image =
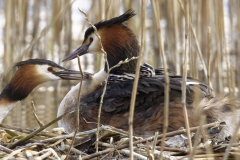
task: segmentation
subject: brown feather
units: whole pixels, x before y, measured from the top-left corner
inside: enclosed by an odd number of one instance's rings
[[[101,41],[103,45],[104,50],[106,51],[108,56],[107,56],[109,64],[109,68],[117,64],[121,61],[123,61],[127,58],[137,57],[139,53],[139,45],[135,35],[128,27],[122,24],[117,24],[110,27],[105,27],[101,28],[98,32],[101,37]],[[124,72],[133,73],[135,72],[136,64],[137,60],[134,60],[117,68],[118,72]],[[111,74],[112,73],[116,72],[116,70],[112,70]]]
[[[10,83],[12,84],[14,89],[17,90],[23,90],[27,93],[29,93],[38,85],[42,83],[43,83],[43,78],[39,77],[39,75],[37,75],[36,69],[35,65],[28,64],[28,65],[21,66],[17,71],[14,76]]]

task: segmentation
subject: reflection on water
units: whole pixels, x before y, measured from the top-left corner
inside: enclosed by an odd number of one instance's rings
[[[63,98],[70,89],[72,85],[76,84],[78,82],[74,81],[70,84],[65,83],[67,82],[60,81],[57,83],[55,82],[48,82],[39,86],[24,100],[18,103],[6,117],[3,122],[4,123],[24,128],[28,128],[35,129],[39,128],[39,126],[36,120],[33,115],[33,109],[31,105],[31,101],[33,101],[35,105],[36,109],[36,113],[40,121],[41,121],[45,124],[46,124],[55,119],[57,114],[57,110],[60,103]],[[46,129],[49,130],[52,128],[57,127],[57,123],[56,123]],[[63,83],[61,87],[56,87],[59,85],[58,83]]]

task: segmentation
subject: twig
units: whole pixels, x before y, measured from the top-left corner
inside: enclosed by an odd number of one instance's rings
[[[154,159],[153,156],[155,156],[151,153],[150,152],[150,145],[148,141],[146,143],[146,154],[149,159]]]
[[[229,146],[229,144],[216,144],[218,145],[213,145],[213,147],[215,150],[219,148],[220,146],[221,148]],[[230,145],[233,147],[240,146],[240,144],[238,143],[234,143]]]
[[[106,154],[115,150],[115,149],[110,148],[105,150],[97,152],[96,152],[87,156],[82,157],[82,160],[85,160],[100,156],[101,155]],[[128,145],[127,146],[128,148]]]
[[[153,143],[152,152],[153,155],[154,153],[154,151],[156,147],[157,142],[158,132],[155,132]]]
[[[132,153],[134,158],[136,159],[143,160],[148,160],[148,158],[142,155],[135,152]],[[129,150],[124,149],[120,151],[121,154],[130,155],[131,158],[131,154]]]
[[[0,126],[1,128],[10,129],[20,132],[25,133],[29,133],[27,134],[34,132],[34,130],[26,128],[24,129],[19,127],[7,125],[7,124],[0,123]],[[54,137],[59,135],[53,133],[47,132],[40,132],[42,133],[38,133],[37,135],[41,136]]]
[[[188,150],[187,150],[176,148],[164,147],[163,150],[164,151],[179,152],[184,153],[188,153]],[[159,146],[155,146],[155,149],[157,149],[161,150],[161,147]],[[148,147],[145,145],[141,145],[141,147]]]
[[[109,148],[113,148],[113,145],[108,143],[106,143],[99,141],[99,145],[105,147]]]
[[[19,153],[23,150],[25,149],[23,148],[15,150],[14,151],[2,158],[2,160],[8,160],[14,156],[15,155]]]
[[[129,59],[127,58],[123,61],[121,61],[117,64],[109,69],[109,72],[113,69],[118,67],[122,65],[123,64],[129,63],[130,61],[138,59],[138,57],[133,57]]]
[[[55,137],[50,138],[42,140],[40,140],[37,142],[44,143],[51,143],[56,141],[60,139],[66,139],[71,138],[75,135],[73,134],[69,134],[67,135],[62,135]],[[97,131],[97,129],[93,129],[91,130],[77,133],[76,136],[81,136],[93,133]],[[100,131],[105,130],[105,126],[101,126],[103,127],[100,127]]]
[[[25,137],[21,139],[20,140],[13,143],[7,146],[7,147],[11,149],[19,145],[35,136],[35,135],[51,125],[58,121],[68,114],[71,113],[75,112],[75,110],[71,110],[73,111],[69,111],[58,117],[52,121],[45,125],[41,127],[32,133]]]
[[[203,130],[202,131],[202,127],[205,121],[205,117],[206,118],[202,111],[201,110],[200,117],[200,123],[199,124],[200,126],[197,131],[195,135],[195,139],[193,148],[194,149],[190,150],[190,154],[189,159],[193,159],[193,158],[195,154],[195,152],[197,148],[198,142],[199,144],[200,134],[201,134]]]
[[[71,152],[75,154],[80,155],[85,154],[85,153],[68,145],[66,145],[64,146],[67,151],[68,149],[68,153],[70,149],[70,153]],[[66,156],[66,158],[67,158],[67,157]]]
[[[107,5],[105,17],[107,19],[109,19],[109,16],[111,7],[110,7],[112,3],[112,0],[109,0]]]
[[[101,97],[98,113],[97,131],[96,136],[96,152],[98,152],[98,147],[99,135],[100,121],[101,111],[103,103],[103,99],[106,89],[107,81],[109,73],[109,65],[107,59],[107,53],[105,51],[101,42],[101,38],[98,33],[96,28],[89,20],[86,13],[79,8],[79,11],[85,15],[85,18],[90,26],[94,29],[94,34],[98,37],[100,46],[101,47],[101,51],[104,53],[105,65],[106,66],[107,66],[108,73],[106,79],[105,78],[105,83],[102,95],[101,96]]]
[[[67,154],[66,159],[67,160],[70,154],[71,149],[74,143],[76,136],[77,133],[79,129],[79,124],[80,126],[79,121],[79,117],[80,101],[81,93],[83,78],[82,79],[81,77],[80,82],[78,93],[77,107],[76,111],[77,117],[76,116],[77,122],[77,127],[74,133],[74,135],[72,139],[72,141]],[[77,54],[78,60],[78,64],[79,70],[80,72],[82,77],[84,77],[83,72],[81,66],[80,58]]]
[[[103,103],[103,99],[106,91],[107,81],[110,71],[109,73],[109,69],[108,70],[108,72],[107,77],[106,77],[104,86],[103,91],[101,97],[99,109],[98,116],[97,130],[96,135],[96,152],[98,152],[98,147],[99,135],[100,121],[101,111]],[[107,62],[106,58],[105,60],[105,64]],[[109,66],[107,64],[108,68],[109,68]]]
[[[129,137],[130,155],[130,159],[132,159],[134,158],[133,147],[133,126],[134,116],[135,104],[137,92],[138,84],[139,80],[140,68],[141,63],[144,50],[145,31],[145,20],[146,0],[142,0],[142,13],[141,22],[142,20],[141,27],[141,43],[139,57],[137,63],[135,76],[134,80],[133,87],[131,95],[130,105],[129,114],[129,122],[128,120],[129,128]]]
[[[183,68],[182,85],[182,89],[181,87],[182,93],[182,100],[184,117],[186,130],[187,132],[188,142],[190,153],[192,149],[192,144],[190,132],[189,125],[188,115],[186,105],[186,86],[187,74],[187,70],[189,55],[189,37],[188,39],[189,33],[189,5],[187,1],[188,0],[185,0],[184,3],[184,8],[186,8],[185,15],[185,48],[184,64]]]
[[[227,79],[229,91],[230,96],[234,96],[235,90],[232,73],[233,71],[230,58],[229,52],[227,48],[228,48],[226,40],[225,25],[224,26],[225,22],[224,14],[224,2],[222,1],[217,2],[219,3],[218,9],[220,14],[218,18],[220,18],[221,30],[220,43],[224,59],[225,59],[226,67]]]
[[[51,148],[56,146],[64,141],[64,139],[61,139],[51,144],[47,145],[46,146],[45,144],[46,148]]]
[[[129,147],[129,144],[123,144],[123,145],[115,147],[116,148],[111,148],[101,151],[102,152],[97,152],[87,156],[82,157],[83,160],[86,159],[88,159],[96,157],[101,155],[106,154],[110,152],[114,152],[112,151],[123,149]],[[182,130],[179,130],[167,133],[166,134],[165,136],[167,137],[174,136],[174,135],[186,133],[186,130],[184,129],[180,129]],[[215,126],[222,125],[223,122],[213,122],[215,123],[211,123],[209,124],[203,125],[203,129],[207,129]],[[144,143],[148,141],[153,141],[154,139],[154,137],[150,137],[145,139],[139,140],[134,142],[133,145],[136,145],[140,143]],[[190,128],[190,131],[193,132],[197,131],[199,127],[198,125],[198,127],[194,127]],[[163,134],[162,134],[157,137],[158,139],[162,138]]]
[[[48,149],[45,149],[39,152],[40,153],[47,152],[43,154],[38,158],[43,159],[44,159],[50,156],[51,155],[53,155],[55,159],[60,160],[60,159],[55,151],[51,148],[46,148]]]
[[[51,157],[49,156],[53,153],[51,151],[47,151],[47,152],[36,158],[39,159],[37,158],[41,159],[44,159],[48,157]],[[60,159],[58,156],[57,159]]]
[[[44,123],[40,121],[36,113],[35,114],[36,108],[33,101],[31,101],[31,105],[33,109],[33,114],[38,123],[40,127],[44,126]]]
[[[123,64],[129,63],[130,61],[138,59],[138,57],[133,57],[129,59],[127,58],[126,60],[122,61],[119,62],[119,63],[112,67],[108,69],[108,72],[106,77],[104,86],[103,91],[101,97],[99,109],[98,119],[99,117],[98,121],[98,125],[99,125],[97,128],[96,137],[97,140],[96,141],[96,153],[98,153],[98,143],[99,139],[98,135],[99,137],[99,133],[100,123],[100,116],[103,103],[103,99],[106,91],[107,81],[107,80],[109,76],[110,71],[115,68],[118,67]],[[98,139],[97,138],[98,136]]]
[[[198,52],[197,52],[203,67],[204,74],[207,79],[207,68],[203,58],[199,43],[194,29],[193,30],[193,26],[190,20],[190,27],[191,31],[193,34],[193,35],[197,49]],[[185,13],[184,7],[181,2],[181,0],[178,0],[179,3],[183,13],[183,15],[187,15]],[[209,85],[212,86],[212,84]],[[211,84],[211,81],[210,82]]]
[[[1,145],[0,146],[0,150],[9,154],[13,152],[13,150],[9,150],[11,149],[5,147]]]
[[[209,154],[199,155],[195,155],[194,158],[202,158],[215,157],[220,157],[224,156],[224,153],[218,153],[214,154]]]
[[[161,144],[161,148],[165,147],[164,146],[165,140],[165,135],[167,132],[168,125],[169,103],[169,78],[167,70],[167,64],[165,56],[164,47],[162,37],[161,29],[159,21],[160,17],[159,6],[159,4],[155,4],[159,2],[160,1],[151,0],[153,8],[156,24],[157,29],[158,33],[158,45],[160,48],[160,52],[163,64],[164,74],[165,75],[164,78],[165,82],[164,89],[164,121],[163,132],[163,136]],[[161,160],[162,158],[162,151],[161,149],[160,158]]]
[[[212,89],[211,77],[210,76],[211,70],[210,66],[211,58],[210,60],[211,56],[211,29],[212,28],[208,27],[208,68],[207,72],[208,84],[210,86],[209,91],[211,87]]]

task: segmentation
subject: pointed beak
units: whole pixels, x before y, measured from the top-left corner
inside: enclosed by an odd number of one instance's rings
[[[85,54],[89,52],[88,51],[89,45],[83,45],[85,46],[80,46],[79,48],[72,52],[67,56],[65,58],[62,62],[71,60],[77,57],[78,56],[76,55],[81,56]]]
[[[81,80],[82,78],[80,71],[70,70],[68,69],[64,69],[60,71],[52,71],[53,74],[61,78],[61,79],[68,80]]]

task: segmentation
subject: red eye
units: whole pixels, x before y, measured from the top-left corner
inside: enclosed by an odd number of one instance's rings
[[[48,67],[47,69],[50,73],[51,72],[53,71],[52,67]]]
[[[90,40],[91,43],[93,40],[93,38],[92,37],[89,38]]]

